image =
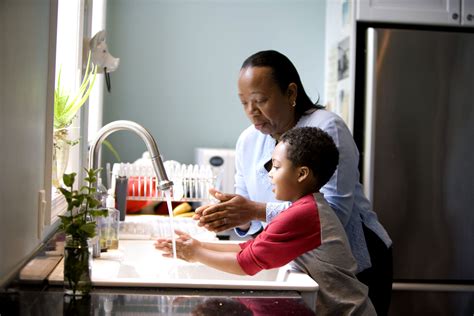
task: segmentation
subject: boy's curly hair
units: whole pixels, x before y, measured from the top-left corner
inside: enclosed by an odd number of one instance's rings
[[[280,138],[280,142],[285,142],[287,145],[287,159],[291,161],[296,167],[307,166],[313,173],[316,178],[318,190],[327,183],[334,173],[338,164],[339,158],[339,152],[332,138],[324,131],[316,127],[301,127],[294,128],[284,133]]]

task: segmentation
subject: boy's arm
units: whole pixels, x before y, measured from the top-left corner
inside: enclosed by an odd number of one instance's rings
[[[200,262],[204,264],[222,271],[230,273],[242,275],[247,275],[241,268],[237,260],[237,254],[241,249],[239,245],[240,244],[232,243],[201,242],[200,245],[202,247],[197,247],[195,253],[195,259]]]
[[[218,242],[220,243],[214,242],[201,242],[201,246],[206,249],[221,252],[231,252],[238,253],[241,249],[238,243],[232,243]]]
[[[199,262],[219,270],[230,273],[242,275],[247,275],[241,268],[237,260],[237,254],[240,250],[240,246],[238,244],[228,243],[222,243],[202,242],[192,238],[187,234],[178,230],[174,230],[178,236],[176,243],[176,251],[178,258],[182,259],[189,262]],[[163,256],[169,257],[173,257],[172,240],[168,239],[158,239],[154,247],[164,252]]]
[[[195,252],[195,260],[200,262],[206,265],[225,272],[241,275],[247,275],[240,266],[237,260],[237,252],[226,252],[210,250],[203,247],[198,247]]]

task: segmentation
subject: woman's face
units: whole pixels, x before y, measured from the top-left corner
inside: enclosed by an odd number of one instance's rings
[[[269,176],[274,187],[272,191],[275,193],[275,198],[282,201],[294,201],[300,196],[299,191],[300,186],[298,182],[299,175],[298,170],[287,157],[287,144],[284,142],[279,142],[275,148],[272,155],[272,168],[269,173]]]
[[[241,70],[238,82],[239,97],[244,108],[245,113],[257,130],[264,134],[268,134],[277,139],[286,131],[292,128],[296,123],[294,104],[296,100],[296,84],[291,83],[286,91],[282,92],[271,76],[271,67],[249,67]]]

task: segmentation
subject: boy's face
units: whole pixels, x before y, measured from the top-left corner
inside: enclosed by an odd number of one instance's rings
[[[291,161],[287,159],[287,144],[284,142],[280,142],[275,148],[272,155],[272,168],[269,173],[270,180],[274,186],[273,191],[275,194],[276,199],[283,201],[295,201],[300,195],[300,186],[298,180],[299,173],[298,172],[298,168],[293,165]]]

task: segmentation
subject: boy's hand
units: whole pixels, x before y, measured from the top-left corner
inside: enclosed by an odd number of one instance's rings
[[[164,252],[165,253],[164,255],[165,257],[165,254],[170,253],[172,254],[172,240],[170,239],[164,238],[160,238],[159,240],[158,238],[154,245],[156,249],[157,249]]]
[[[196,257],[196,253],[201,244],[198,240],[191,238],[191,236],[186,233],[179,230],[175,230],[175,232],[178,236],[176,240],[176,251],[177,257],[181,259],[189,262],[193,262],[197,261],[195,257]],[[155,244],[155,248],[164,252],[163,256],[168,257],[173,257],[172,239],[166,239],[162,238],[157,240]]]
[[[187,234],[178,230],[174,230],[178,236],[176,243],[176,249],[178,258],[182,259],[189,262],[193,262],[197,261],[196,254],[201,246],[201,242],[197,240],[192,238]]]

